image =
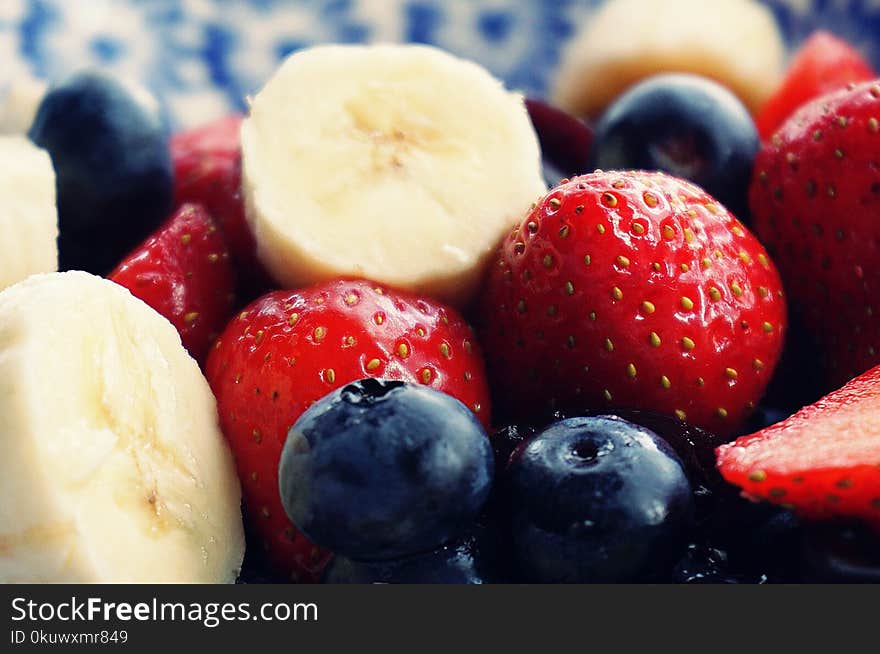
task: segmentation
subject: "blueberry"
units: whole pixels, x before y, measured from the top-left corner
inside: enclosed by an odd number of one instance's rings
[[[167,136],[157,102],[145,91],[102,72],[79,72],[53,86],[42,99],[29,132],[32,141],[49,152],[55,168],[60,229],[59,244],[60,268],[81,269],[104,275],[130,250],[147,236],[169,213],[172,201],[173,171]]]
[[[281,498],[289,518],[314,542],[340,555],[357,560],[389,560],[429,551],[455,538],[471,525],[488,497],[493,477],[494,462],[488,437],[473,413],[454,398],[424,386],[392,381],[366,379],[336,390],[309,408],[290,429],[282,454],[279,473]]]
[[[649,429],[670,445],[682,462],[689,479],[695,500],[695,515],[700,523],[716,510],[719,493],[723,494],[730,488],[715,468],[715,449],[725,442],[721,437],[673,417],[648,411],[632,409],[615,411],[616,415],[628,421]]]
[[[575,583],[645,581],[667,574],[684,550],[693,520],[693,497],[683,465],[671,447],[651,431],[614,416],[569,418],[554,424],[527,441],[513,454],[506,473],[506,489],[512,539],[516,558],[524,578],[530,581]]]
[[[512,424],[496,429],[493,433],[491,439],[496,466],[496,473],[500,476],[506,467],[511,455],[521,444],[525,440],[536,433],[533,427]]]
[[[756,128],[747,109],[729,90],[713,81],[698,76],[685,74],[662,74],[650,78],[632,87],[608,108],[596,126],[595,137],[589,158],[591,167],[605,169],[640,169],[665,171],[675,176],[691,180],[715,197],[743,221],[748,219],[747,191],[760,141]]]
[[[821,350],[805,327],[802,315],[805,308],[792,303],[789,312],[788,329],[782,354],[764,394],[762,405],[774,409],[774,415],[764,417],[778,419],[780,411],[791,415],[803,407],[813,404],[835,388],[826,384],[827,377],[824,373],[822,358],[815,355]]]
[[[751,577],[742,575],[732,571],[727,553],[723,550],[703,544],[690,544],[686,553],[674,568],[671,581],[680,584],[730,584],[765,583],[767,578],[763,576]]]
[[[758,406],[750,417],[746,424],[743,434],[749,434],[760,431],[785,420],[791,415],[792,411],[765,403]]]
[[[880,535],[864,525],[856,524],[836,524],[828,523],[811,525],[807,532],[803,549],[803,564],[805,581],[813,583],[880,583]]]
[[[701,484],[713,489],[724,483],[715,466],[715,449],[726,441],[712,433],[668,415],[637,409],[616,410],[615,415],[628,421],[646,428],[655,433],[672,448],[681,460],[693,486]]]
[[[485,542],[486,537],[479,533],[475,533],[454,543],[440,547],[432,552],[394,561],[364,562],[336,556],[324,574],[323,583],[338,584],[370,584],[374,583],[397,584],[417,583],[446,584],[481,584],[493,582],[496,578],[492,551]]]

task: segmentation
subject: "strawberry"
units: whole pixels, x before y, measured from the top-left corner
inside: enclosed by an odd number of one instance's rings
[[[877,76],[868,62],[851,45],[827,32],[821,30],[812,34],[799,49],[793,58],[782,84],[763,106],[756,117],[756,125],[762,139],[766,140],[802,105],[815,98],[845,87],[849,84],[871,80]]]
[[[281,451],[290,427],[307,407],[334,389],[364,377],[378,377],[422,383],[452,395],[473,409],[487,427],[489,423],[489,399],[482,358],[470,328],[454,310],[424,298],[397,291],[387,290],[363,280],[336,280],[298,291],[275,291],[256,300],[228,325],[209,355],[205,374],[217,398],[221,426],[232,447],[243,486],[244,499],[254,528],[265,544],[274,568],[293,580],[316,581],[330,557],[297,532],[284,513],[278,489],[278,468]]]
[[[225,117],[192,130],[176,134],[169,140],[174,170],[174,196],[175,206],[190,202],[199,203],[206,207],[222,229],[229,245],[231,255],[241,279],[259,287],[265,287],[266,276],[257,259],[255,241],[245,217],[241,187],[241,153],[239,132],[243,116],[235,114]]]
[[[234,274],[230,263],[226,242],[212,219],[200,205],[184,204],[153,234],[124,259],[108,277],[128,290],[164,316],[176,327],[187,350],[201,364],[211,344],[230,316],[234,300]]]
[[[876,152],[880,144],[880,83],[869,82],[822,97],[797,111],[759,152],[749,195],[754,227],[778,265],[794,309],[818,348],[830,382],[835,388],[880,362],[880,245],[876,226],[880,216],[880,166]]]
[[[779,275],[761,245],[734,217],[696,185],[658,173],[599,171],[564,182],[542,199],[503,243],[489,279],[483,305],[484,342],[493,390],[512,414],[528,419],[551,407],[567,411],[612,408],[644,409],[678,417],[700,427],[723,434],[733,433],[759,400],[779,356],[786,327],[786,312]]]
[[[858,518],[880,529],[880,367],[875,367],[812,405],[806,407],[782,422],[718,448],[718,467],[725,480],[742,488],[748,498],[786,505],[808,519]]]

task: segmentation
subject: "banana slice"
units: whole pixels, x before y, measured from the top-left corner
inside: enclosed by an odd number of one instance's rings
[[[342,275],[363,276],[389,285],[424,292],[461,306],[473,295],[489,257],[500,238],[546,189],[542,179],[539,146],[521,96],[507,91],[485,69],[434,48],[415,45],[378,45],[370,46],[321,46],[291,54],[252,102],[250,114],[242,126],[243,178],[247,215],[257,241],[258,255],[278,282],[291,288]]]
[[[39,274],[0,292],[0,582],[157,582],[234,582],[240,568],[244,549],[239,486],[230,452],[218,429],[214,399],[195,362],[185,353],[174,326],[121,286],[83,272]]]
[[[754,113],[776,88],[783,74],[786,54],[785,45],[772,11],[762,3],[750,0],[611,0],[601,7],[566,48],[553,90],[554,103],[574,114],[596,118],[608,104],[631,85],[650,75],[663,72],[688,72],[709,77],[730,88]]]
[[[38,148],[23,136],[0,136],[0,290],[33,274],[57,270],[58,256],[56,240],[58,233],[58,219],[55,201],[56,191],[54,170],[48,153]]]
[[[42,81],[26,77],[12,81],[0,105],[0,134],[26,134],[30,128],[39,105],[47,89],[47,85]]]

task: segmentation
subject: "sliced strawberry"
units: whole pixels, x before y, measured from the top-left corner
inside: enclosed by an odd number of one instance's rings
[[[862,519],[880,529],[880,367],[876,367],[782,422],[718,448],[718,467],[726,480],[742,488],[748,497],[789,506],[807,519],[850,518]]]
[[[109,279],[129,289],[131,293],[148,304],[165,317],[177,328],[184,346],[196,360],[202,363],[210,346],[228,319],[234,303],[234,277],[225,240],[212,219],[200,205],[183,204],[165,224],[138,247],[109,275]]]
[[[549,408],[572,410],[612,408],[644,409],[675,416],[721,435],[735,432],[760,398],[780,354],[787,320],[779,276],[760,244],[742,224],[696,185],[658,173],[599,172],[574,178],[549,192],[503,243],[483,301],[484,346],[497,403],[519,418],[529,419]]]
[[[175,179],[174,197],[176,206],[189,202],[201,203],[217,221],[227,240],[232,258],[241,279],[252,286],[265,287],[267,277],[257,259],[255,241],[245,217],[241,187],[241,153],[239,132],[243,116],[231,115],[189,131],[178,133],[171,138],[170,143]]]
[[[853,46],[825,31],[817,31],[807,39],[794,56],[783,83],[764,105],[755,120],[762,139],[767,140],[797,109],[808,101],[832,91],[844,88],[849,84],[871,80],[877,76],[871,66]]]
[[[245,502],[254,528],[265,544],[274,567],[287,578],[302,581],[317,581],[330,555],[312,544],[288,521],[281,504],[278,486],[278,463],[289,428],[308,406],[335,388],[368,376],[424,383],[455,397],[473,409],[485,425],[489,425],[489,395],[481,355],[470,328],[455,311],[428,299],[386,289],[362,280],[337,280],[299,291],[275,291],[256,300],[228,325],[208,357],[206,374],[217,399],[221,426],[232,447],[242,483]]]
[[[822,97],[806,105],[790,118],[758,154],[750,194],[754,228],[777,262],[793,308],[800,316],[828,373],[828,387],[835,388],[880,362],[880,239],[876,230],[880,214],[880,170],[877,153],[880,142],[880,81],[866,83]]]

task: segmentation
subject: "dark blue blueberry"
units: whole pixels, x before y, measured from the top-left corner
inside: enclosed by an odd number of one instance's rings
[[[689,584],[730,584],[765,583],[767,578],[763,576],[751,577],[739,574],[731,570],[728,554],[724,550],[701,544],[690,544],[686,553],[674,568],[671,579],[672,583]]]
[[[799,559],[798,555],[803,537],[803,528],[799,520],[789,511],[770,505],[753,504],[741,499],[734,499],[732,495],[719,502],[712,520],[701,525],[704,538],[727,553],[731,569],[744,578],[758,579],[772,583],[791,581],[797,578],[799,571]]]
[[[513,544],[517,561],[525,580],[549,583],[576,583],[646,581],[667,574],[683,553],[692,524],[694,507],[691,490],[683,465],[671,447],[650,430],[612,416],[567,419],[554,424],[525,443],[513,454],[506,473],[506,488]]]
[[[281,497],[288,516],[312,541],[338,554],[357,560],[390,560],[432,550],[456,538],[472,524],[490,493],[494,463],[489,438],[472,412],[455,398],[420,385],[368,379],[345,386],[319,400],[298,419],[289,432],[282,454],[279,471]]]
[[[608,108],[597,125],[590,160],[591,167],[605,169],[640,169],[665,171],[675,176],[691,180],[711,194],[742,220],[748,220],[747,191],[760,140],[748,110],[729,90],[713,81],[695,75],[677,74],[665,74],[652,77],[638,84],[626,92]]]
[[[390,562],[364,562],[336,556],[324,574],[323,583],[340,584],[371,584],[375,583],[398,584],[416,583],[447,584],[478,584],[491,583],[497,579],[494,556],[485,536],[479,532],[453,543],[442,547],[432,552]]]
[[[525,440],[533,435],[536,430],[532,427],[517,425],[508,425],[494,431],[492,435],[491,439],[498,476],[502,474],[512,454],[521,444]]]
[[[731,487],[725,482],[715,467],[715,449],[725,441],[715,434],[681,421],[674,417],[643,410],[617,410],[616,415],[628,421],[649,429],[670,445],[682,462],[690,482],[695,502],[695,516],[700,524],[716,511],[719,503],[719,494],[725,494]]]
[[[774,371],[761,403],[762,407],[772,407],[774,415],[762,416],[766,420],[778,418],[780,411],[791,415],[801,408],[812,404],[836,388],[827,385],[822,358],[816,356],[817,351],[821,351],[803,324],[804,307],[791,303],[789,314],[789,323],[782,355]],[[760,414],[757,419],[762,420]]]
[[[57,197],[60,226],[59,247],[61,269],[81,269],[103,275],[166,218],[171,208],[173,185],[173,172],[167,137],[157,103],[146,91],[138,90],[107,74],[89,71],[75,74],[51,88],[42,100],[29,133],[30,139],[50,153],[56,174]]]
[[[787,419],[792,413],[790,410],[762,403],[758,406],[750,417],[743,432],[745,434],[750,434],[764,429]]]
[[[721,437],[671,416],[643,410],[617,410],[616,415],[623,419],[648,429],[656,434],[672,448],[681,460],[693,487],[702,485],[712,490],[724,484],[722,479],[715,466],[715,449],[725,442]]]
[[[815,583],[880,583],[880,535],[864,525],[842,525],[829,523],[812,525],[807,530],[804,547],[803,565],[804,571],[804,581]]]

